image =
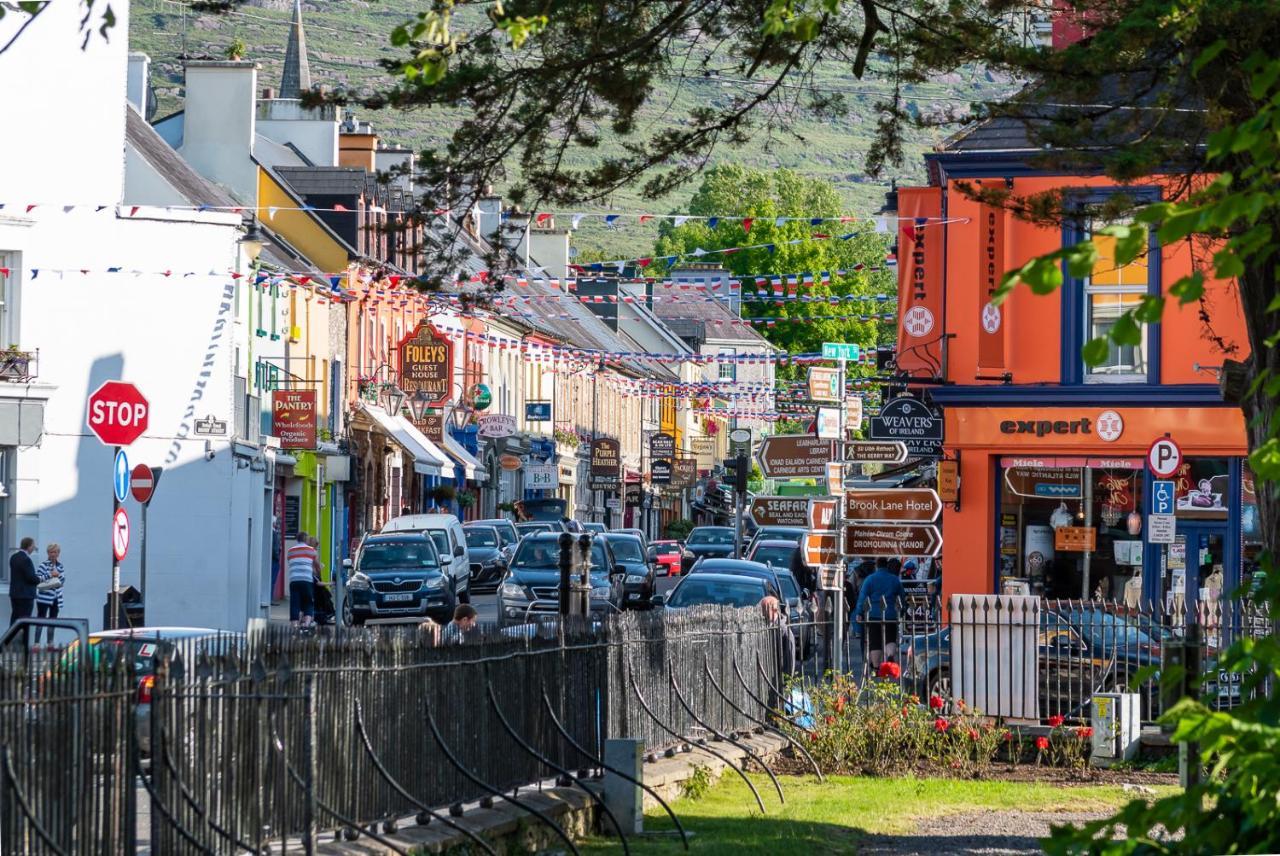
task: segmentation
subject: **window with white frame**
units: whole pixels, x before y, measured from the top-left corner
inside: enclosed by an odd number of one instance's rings
[[[722,360],[719,364],[719,379],[723,381],[731,381],[736,380],[736,372],[737,364],[731,359],[723,359],[725,357],[732,357],[736,356],[736,350],[732,348],[721,348],[719,351]]]
[[[1116,238],[1105,235],[1098,235],[1093,237],[1099,255],[1091,273],[1084,281],[1084,337],[1086,342],[1098,338],[1105,338],[1116,321],[1126,312],[1137,307],[1148,290],[1150,273],[1147,255],[1143,254],[1122,266],[1116,262]],[[1119,345],[1111,341],[1106,359],[1099,365],[1085,366],[1085,381],[1090,382],[1130,382],[1146,380],[1148,371],[1147,346],[1147,325],[1141,325],[1142,339],[1138,345]]]

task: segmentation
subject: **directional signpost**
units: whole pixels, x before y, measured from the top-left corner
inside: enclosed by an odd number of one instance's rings
[[[852,441],[846,443],[844,460],[849,463],[888,463],[895,464],[905,462],[908,454],[906,444],[900,441]]]
[[[775,435],[763,439],[759,453],[759,458],[763,474],[767,478],[819,478],[824,477],[826,464],[836,458],[837,440],[821,439],[811,435]]]
[[[873,521],[879,523],[930,523],[936,520],[942,511],[942,504],[936,492],[929,488],[887,489],[859,489],[847,491],[845,497],[845,517],[847,521]]]
[[[808,502],[808,506],[805,524],[807,528],[817,531],[835,531],[839,506],[839,497],[811,497]]]
[[[942,537],[936,526],[927,524],[907,525],[896,525],[854,524],[847,527],[845,533],[845,553],[868,558],[910,556],[938,556],[942,545]]]
[[[806,497],[757,496],[752,499],[749,513],[758,526],[783,526],[806,527],[808,523],[808,509],[809,501]]]
[[[806,563],[812,567],[829,566],[837,565],[841,557],[837,532],[809,532],[804,537],[803,548],[805,552]]]

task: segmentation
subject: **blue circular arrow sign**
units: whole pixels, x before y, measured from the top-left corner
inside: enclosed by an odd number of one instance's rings
[[[126,452],[122,449],[117,451],[114,462],[113,483],[115,497],[118,502],[124,502],[129,493],[131,472]]]

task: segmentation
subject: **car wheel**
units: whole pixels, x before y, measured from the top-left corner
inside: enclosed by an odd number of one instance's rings
[[[353,626],[355,622],[353,612],[349,598],[344,598],[341,610],[341,617],[342,623],[346,626]]]
[[[469,578],[461,592],[455,592],[455,599],[457,603],[470,604],[470,585]]]
[[[927,684],[929,697],[938,696],[943,700],[944,705],[943,712],[950,712],[952,700],[952,688],[949,670],[938,668],[929,674]]]

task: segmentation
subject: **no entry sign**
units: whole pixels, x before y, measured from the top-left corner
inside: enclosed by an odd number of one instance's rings
[[[147,400],[133,384],[115,380],[105,382],[89,396],[86,421],[89,428],[102,443],[111,446],[127,446],[144,433],[149,425],[149,405]]]
[[[149,501],[153,493],[155,485],[154,477],[151,468],[144,464],[138,464],[131,472],[129,485],[131,494],[135,500],[141,503],[145,503]]]

